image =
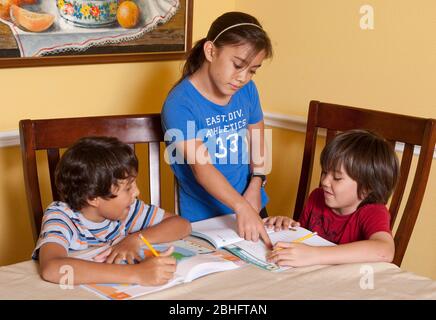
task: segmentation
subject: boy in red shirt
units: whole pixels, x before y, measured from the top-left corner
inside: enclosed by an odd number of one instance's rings
[[[398,160],[392,147],[382,138],[369,132],[361,130],[353,130],[338,135],[325,147],[321,154],[321,164],[322,170],[321,187],[314,190],[309,196],[300,219],[299,223],[287,217],[271,217],[264,219],[266,225],[277,229],[300,225],[305,228],[317,233],[322,237],[339,245],[331,247],[314,247],[299,243],[278,242],[267,258],[271,262],[276,263],[281,266],[304,266],[318,264],[335,264],[384,261],[389,263],[393,260],[395,248],[390,226],[390,215],[388,210],[385,206],[396,184],[399,173]]]

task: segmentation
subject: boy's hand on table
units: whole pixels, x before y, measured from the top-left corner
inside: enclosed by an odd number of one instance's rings
[[[295,221],[292,219],[288,217],[284,216],[272,216],[270,217],[264,218],[263,221],[265,225],[268,229],[274,228],[275,231],[286,230],[292,227],[299,227],[300,223]]]
[[[105,262],[110,264],[114,263],[116,264],[120,264],[124,261],[127,261],[128,264],[134,264],[135,260],[140,261],[139,251],[142,244],[141,240],[136,233],[127,236],[122,240],[118,243],[114,245],[107,250],[98,255],[94,259],[94,261],[99,262]]]

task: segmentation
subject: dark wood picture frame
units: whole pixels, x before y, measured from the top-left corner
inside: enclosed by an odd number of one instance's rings
[[[68,51],[52,55],[33,57],[21,57],[20,52],[16,44],[14,44],[15,39],[8,26],[0,21],[0,68],[71,65],[134,62],[173,60],[181,60],[185,58],[192,46],[193,1],[194,0],[180,0],[179,8],[172,18],[167,22],[158,26],[151,31],[146,33],[138,39],[125,41],[117,44],[109,44],[101,46],[93,46],[81,52]],[[178,39],[178,43],[171,43],[171,39]]]

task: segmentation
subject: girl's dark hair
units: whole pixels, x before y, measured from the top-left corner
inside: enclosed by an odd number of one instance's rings
[[[138,171],[138,161],[132,148],[113,137],[86,137],[80,139],[64,153],[57,166],[55,173],[55,182],[57,190],[62,201],[66,202],[73,210],[80,210],[87,205],[87,200],[97,197],[101,197],[107,199],[117,197],[111,192],[112,186],[118,186],[118,180],[128,179],[136,176]]]
[[[335,171],[341,169],[341,164],[348,175],[357,182],[357,188],[358,196],[363,199],[359,206],[360,207],[366,204],[375,203],[386,204],[396,185],[399,174],[399,168],[398,159],[392,146],[385,140],[376,134],[363,130],[351,130],[346,132],[339,134],[324,148],[321,154],[321,166],[323,172]]]
[[[203,47],[206,41],[213,41],[221,31],[233,25],[241,23],[252,23],[257,25],[261,28],[251,25],[243,25],[232,28],[224,32],[215,40],[214,45],[219,48],[228,45],[235,46],[245,44],[250,44],[252,47],[252,51],[249,57],[253,57],[262,50],[265,50],[266,58],[272,57],[273,52],[271,42],[268,36],[257,19],[251,15],[241,12],[227,12],[216,19],[211,26],[206,37],[196,42],[189,54],[183,69],[183,73],[181,78],[178,83],[182,81],[186,77],[191,75],[199,69],[205,60],[205,57]]]

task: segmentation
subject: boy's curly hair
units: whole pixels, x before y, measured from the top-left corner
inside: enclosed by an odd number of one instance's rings
[[[112,186],[118,186],[118,181],[136,176],[138,171],[138,161],[134,152],[131,147],[124,143],[113,137],[85,137],[80,139],[65,152],[58,163],[55,173],[55,182],[57,190],[62,201],[66,202],[72,209],[77,211],[87,206],[87,201],[96,197],[101,197],[107,199],[117,197],[112,192]]]
[[[376,134],[363,130],[350,130],[337,135],[321,152],[321,165],[323,172],[339,170],[342,166],[348,175],[357,182],[357,188],[358,196],[363,199],[359,206],[360,207],[366,204],[375,203],[386,204],[396,185],[399,174],[399,163],[393,147],[385,140]]]

